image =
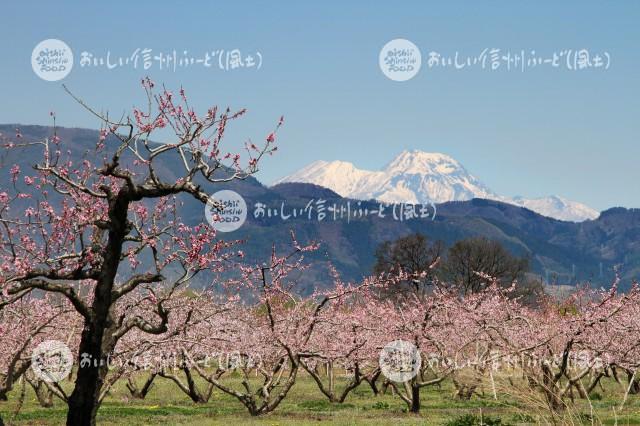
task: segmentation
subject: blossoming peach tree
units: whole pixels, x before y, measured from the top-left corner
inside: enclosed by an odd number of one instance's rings
[[[102,129],[92,154],[79,161],[65,150],[65,142],[55,133],[44,140],[24,141],[20,134],[6,146],[13,149],[41,149],[33,174],[13,166],[9,186],[3,183],[0,192],[0,282],[2,306],[10,306],[36,290],[63,295],[82,318],[84,323],[78,345],[78,359],[85,361],[77,371],[74,390],[68,398],[68,425],[94,425],[101,394],[108,371],[106,358],[116,347],[118,340],[132,330],[154,335],[166,332],[169,319],[168,301],[178,289],[203,270],[219,271],[227,258],[239,255],[228,243],[218,240],[214,229],[206,224],[187,226],[178,217],[177,196],[184,194],[206,204],[209,199],[207,185],[244,178],[258,170],[259,160],[276,150],[275,134],[283,119],[259,146],[245,143],[246,154],[226,152],[222,143],[228,123],[243,115],[245,109],[234,113],[213,107],[200,116],[191,107],[183,90],[176,95],[166,89],[158,90],[149,78],[141,81],[147,98],[145,110],[134,109],[131,116],[117,120],[95,111],[76,99],[100,120]],[[117,309],[119,302],[134,291],[146,291],[146,301],[152,316]],[[168,177],[157,166],[161,157],[172,157],[180,171],[177,178]],[[160,129],[171,132],[171,143],[157,144],[151,141]],[[214,207],[221,207],[213,200]]]

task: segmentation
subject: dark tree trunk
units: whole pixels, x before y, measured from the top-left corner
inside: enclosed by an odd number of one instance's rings
[[[628,371],[627,376],[629,384],[629,394],[636,395],[640,393],[640,380],[634,376],[633,372]]]
[[[545,395],[546,400],[551,410],[555,412],[561,411],[564,407],[564,404],[561,398],[557,392],[557,384],[553,372],[547,367],[543,365],[543,379],[542,388]]]
[[[36,395],[37,400],[41,407],[45,408],[49,408],[53,407],[53,392],[48,388],[44,382],[38,381],[37,383],[29,382],[33,389]]]
[[[23,376],[26,371],[30,368],[32,362],[24,362],[19,365],[4,378],[4,383],[0,383],[0,401],[7,401],[8,399],[7,395],[13,388],[14,383],[21,377]]]
[[[130,392],[133,397],[139,399],[144,399],[152,387],[156,374],[152,372],[145,382],[143,386],[139,389],[133,380],[132,381],[131,377],[126,385]]]
[[[379,395],[380,391],[376,383],[381,373],[381,371],[377,371],[374,375],[366,377],[365,376],[365,380],[369,385],[374,395],[377,396]]]
[[[410,412],[415,413],[419,413],[420,409],[420,388],[417,384],[413,383],[411,387],[412,394],[411,395],[411,401]]]
[[[100,276],[96,283],[93,302],[90,311],[90,317],[85,319],[85,324],[81,337],[79,348],[79,365],[74,389],[68,401],[69,408],[67,418],[67,426],[95,426],[100,394],[108,369],[105,356],[114,344],[104,341],[105,330],[111,326],[110,313],[112,302],[112,291],[121,256],[124,238],[129,232],[127,218],[129,200],[127,191],[122,189],[116,198],[109,202],[109,228],[108,239],[105,249]],[[82,366],[82,362],[86,357],[89,361],[89,365]]]
[[[184,365],[183,370],[187,379],[188,391],[189,389],[188,395],[194,403],[205,403],[209,400],[199,391],[191,373],[188,366]]]
[[[86,320],[79,348],[80,359],[74,389],[69,399],[68,404],[67,426],[94,426],[99,405],[99,397],[107,372],[107,366],[103,354],[102,341],[107,322],[106,317],[93,323]],[[88,365],[82,365],[83,359],[88,360]],[[96,303],[100,299],[96,296]]]

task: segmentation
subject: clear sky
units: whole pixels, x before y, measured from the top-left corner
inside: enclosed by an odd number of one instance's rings
[[[146,74],[174,89],[183,84],[193,105],[204,108],[211,104],[249,109],[249,115],[235,125],[229,143],[264,137],[282,113],[287,121],[279,137],[280,152],[264,164],[259,179],[268,183],[317,159],[350,161],[362,168],[379,169],[405,148],[450,154],[497,193],[530,197],[558,194],[601,210],[613,206],[640,207],[640,1],[480,1],[472,0],[439,2],[346,1],[299,2],[165,2],[4,2],[0,35],[2,54],[0,123],[49,124],[49,111],[56,110],[60,125],[95,128],[100,124],[83,110],[61,89],[61,82],[42,81],[31,71],[31,50],[43,39],[56,38],[65,41],[75,53],[74,71],[62,81],[94,107],[118,114],[144,102],[138,79]],[[534,50],[544,56],[570,48],[610,53],[611,68],[574,71],[542,67],[516,72],[426,67],[427,53],[434,50],[446,55],[476,56],[487,47],[517,52]],[[262,69],[223,70],[197,67],[172,71],[126,67],[112,69],[79,67],[78,62],[82,50],[98,55],[130,56],[136,48],[152,48],[154,53],[186,50],[198,57],[207,51],[239,49],[243,52],[258,52],[263,56]],[[408,38],[421,49],[424,65],[416,77],[404,83],[385,78],[378,65],[378,55],[383,44],[394,38]]]

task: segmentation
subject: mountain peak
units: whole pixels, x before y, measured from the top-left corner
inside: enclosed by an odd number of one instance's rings
[[[273,185],[290,182],[311,183],[330,189],[342,196],[347,197],[351,192],[355,190],[357,184],[367,172],[356,168],[352,163],[340,160],[330,161],[318,160],[299,170],[293,174],[280,179],[274,182]]]
[[[417,150],[404,150],[397,156],[385,167],[384,171],[388,173],[395,173],[400,172],[404,173],[427,174],[450,174],[458,172],[466,172],[459,162],[447,155],[440,153],[434,153]]]
[[[479,181],[467,172],[461,164],[447,154],[426,152],[418,150],[406,150],[399,153],[383,170],[373,171],[358,169],[351,163],[343,161],[316,161],[291,175],[278,180],[274,184],[289,182],[311,183],[329,188],[342,196],[358,199],[374,199],[390,203],[410,203],[419,204],[438,203],[455,200],[467,200],[473,198],[493,198],[497,197]]]
[[[455,161],[453,158],[446,154],[437,152],[429,152],[416,149],[411,150],[404,150],[397,155],[396,158],[405,157],[411,157],[423,159],[435,160],[439,160],[444,159],[448,161]]]
[[[466,170],[457,160],[446,154],[426,152],[419,150],[403,150],[381,170],[373,171],[359,169],[350,162],[342,161],[317,161],[290,175],[278,180],[274,184],[290,182],[312,183],[330,189],[344,197],[366,200],[373,199],[388,203],[409,203],[418,204],[441,203],[449,201],[462,201],[477,198],[496,200],[527,208],[543,215],[563,220],[578,221],[597,218],[598,213],[587,206],[556,196],[534,199],[527,199],[522,197],[510,198],[496,194]]]

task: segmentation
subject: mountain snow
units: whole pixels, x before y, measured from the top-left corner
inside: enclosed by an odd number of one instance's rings
[[[600,215],[597,211],[583,204],[554,195],[546,197],[533,199],[528,199],[520,197],[515,197],[504,200],[506,202],[527,208],[546,216],[566,221],[579,222],[591,219],[595,219]]]
[[[467,171],[458,161],[447,155],[439,153],[430,153],[415,150],[402,152],[384,168],[378,171],[373,171],[358,169],[351,163],[343,161],[316,161],[290,175],[277,180],[274,184],[289,182],[313,183],[330,189],[344,197],[366,200],[373,199],[389,203],[403,203],[424,204],[432,202],[461,201],[477,198],[492,199],[524,207],[543,215],[561,220],[578,222],[598,217],[598,212],[583,204],[555,196],[533,199],[528,199],[521,197],[508,198],[495,193]]]

